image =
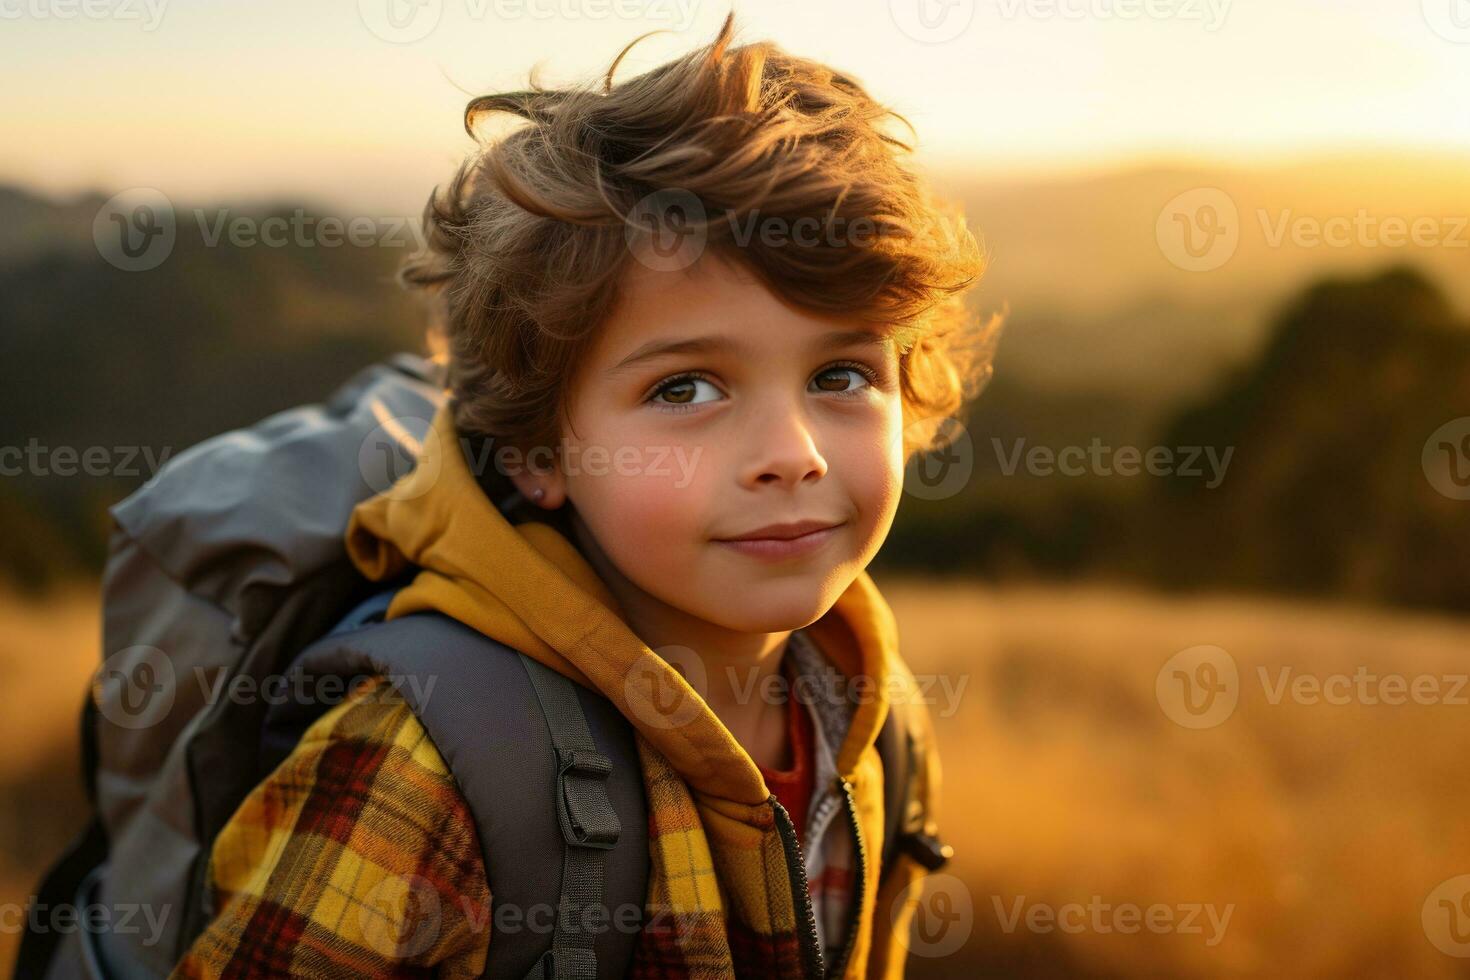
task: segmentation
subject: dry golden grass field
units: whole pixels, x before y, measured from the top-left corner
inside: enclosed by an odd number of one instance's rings
[[[1463,764],[1470,755],[1470,691],[1460,689],[1470,651],[1470,621],[1243,598],[1186,600],[1100,587],[993,589],[970,583],[883,582],[898,617],[908,660],[918,675],[938,678],[929,689],[945,766],[943,834],[956,848],[953,883],[925,898],[927,932],[914,945],[928,953],[965,938],[949,955],[912,957],[912,976],[1257,977],[1445,977],[1466,975],[1462,894],[1435,888],[1470,869],[1470,786]],[[39,603],[0,599],[0,670],[5,678],[0,757],[0,904],[22,902],[37,871],[81,819],[74,769],[76,707],[97,654],[95,594],[78,592]],[[1159,672],[1176,652],[1203,645],[1221,648],[1236,668],[1236,709],[1211,727],[1193,728],[1172,721]],[[0,932],[0,969],[7,971],[17,937]]]

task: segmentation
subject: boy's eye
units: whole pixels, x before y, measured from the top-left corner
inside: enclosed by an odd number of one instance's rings
[[[817,386],[818,390],[836,393],[845,393],[854,392],[872,383],[872,379],[859,368],[846,366],[826,368],[816,376],[813,383]]]
[[[706,379],[696,376],[683,376],[671,379],[656,390],[653,396],[654,401],[662,400],[662,404],[677,405],[696,404],[717,399],[720,395],[718,389]],[[706,389],[707,397],[700,397],[700,386]]]

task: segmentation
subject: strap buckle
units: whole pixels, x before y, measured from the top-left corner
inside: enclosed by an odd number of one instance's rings
[[[941,841],[936,835],[921,831],[900,834],[898,846],[930,871],[936,871],[946,865],[953,854],[953,847]]]
[[[557,749],[561,829],[565,839],[570,845],[610,850],[619,840],[621,825],[607,795],[606,782],[612,771],[612,761],[604,754],[594,749]]]

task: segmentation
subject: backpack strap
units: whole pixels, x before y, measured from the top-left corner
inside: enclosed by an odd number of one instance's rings
[[[912,734],[907,723],[907,705],[899,700],[890,703],[888,713],[877,739],[877,747],[882,761],[884,776],[884,845],[882,850],[879,876],[880,888],[888,876],[900,851],[908,854],[931,872],[941,869],[952,856],[953,848],[939,839],[930,825],[921,800],[915,794],[913,784],[918,774],[915,748]]]
[[[420,721],[450,770],[475,820],[493,901],[486,927],[494,931],[484,976],[498,980],[523,980],[528,977],[614,978],[626,973],[642,923],[648,874],[647,807],[632,726],[605,697],[454,620],[436,613],[418,613],[332,633],[305,650],[290,668],[308,677],[385,675]],[[280,760],[323,708],[287,702],[272,705],[264,735],[266,758]]]
[[[521,661],[529,675],[547,725],[557,763],[558,781],[558,818],[563,837],[562,876],[557,921],[551,947],[528,973],[527,980],[595,980],[597,973],[592,931],[575,927],[595,915],[603,895],[605,851],[617,845],[622,827],[604,786],[612,770],[610,759],[596,749],[572,681],[521,653]]]
[[[897,851],[899,837],[902,832],[905,801],[909,789],[910,747],[904,735],[902,720],[897,717],[903,711],[900,703],[890,703],[887,716],[877,738],[877,747],[881,758],[884,778],[884,844],[880,860],[879,888],[887,877]]]

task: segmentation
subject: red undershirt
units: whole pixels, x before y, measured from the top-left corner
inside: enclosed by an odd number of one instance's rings
[[[792,686],[787,686],[788,710],[786,714],[793,762],[792,769],[777,770],[758,765],[768,787],[791,817],[798,841],[802,841],[805,821],[812,794],[815,737],[809,708],[792,693]]]

